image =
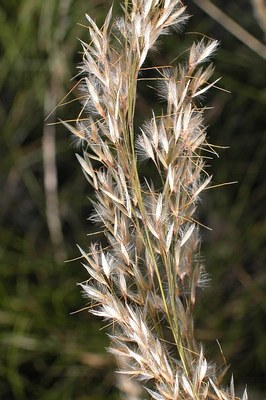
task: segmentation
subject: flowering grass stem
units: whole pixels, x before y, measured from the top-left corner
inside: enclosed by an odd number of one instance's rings
[[[171,28],[180,28],[187,18],[185,8],[180,0],[132,0],[123,4],[124,16],[113,20],[111,8],[101,29],[87,14],[90,43],[81,42],[83,50],[83,62],[80,68],[80,97],[83,105],[75,126],[63,122],[83,147],[83,156],[77,155],[78,160],[89,183],[95,190],[94,211],[91,220],[100,224],[110,246],[104,250],[100,244],[92,243],[88,253],[81,249],[85,267],[90,276],[88,282],[80,284],[85,294],[90,300],[90,311],[113,325],[110,350],[118,359],[122,374],[140,381],[146,389],[146,396],[158,400],[168,399],[229,400],[237,399],[232,385],[227,389],[221,387],[221,374],[215,365],[204,357],[203,347],[195,339],[193,316],[198,290],[207,284],[208,278],[199,256],[199,229],[201,224],[196,221],[195,215],[200,196],[210,185],[212,177],[208,174],[205,160],[216,154],[214,146],[207,143],[201,103],[203,95],[217,83],[209,81],[214,69],[212,64],[204,66],[217,48],[217,40],[203,39],[191,46],[186,63],[175,66],[153,69],[160,77],[154,81],[158,84],[158,91],[165,104],[159,116],[151,109],[151,118],[138,130],[135,124],[135,113],[139,75],[148,52],[155,44],[160,35],[168,34]],[[153,166],[156,177],[151,181],[140,175],[140,165],[144,161]],[[242,400],[248,399],[245,391]]]

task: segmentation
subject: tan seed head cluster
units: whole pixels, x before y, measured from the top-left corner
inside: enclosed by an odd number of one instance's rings
[[[216,151],[206,142],[206,130],[203,119],[203,110],[198,99],[217,82],[209,82],[213,71],[213,64],[205,65],[217,47],[216,40],[201,40],[191,46],[186,62],[180,65],[157,70],[160,96],[166,104],[158,116],[152,110],[150,119],[138,130],[134,124],[138,77],[148,52],[160,35],[168,34],[171,27],[179,28],[186,19],[185,8],[180,0],[125,0],[123,5],[124,17],[113,20],[111,9],[101,29],[87,14],[90,44],[82,42],[83,52],[80,86],[82,97],[82,108],[75,127],[65,124],[84,146],[83,157],[77,156],[88,182],[94,188],[96,197],[92,219],[101,225],[109,244],[105,250],[100,244],[92,244],[88,253],[80,249],[85,261],[84,265],[90,276],[88,282],[80,285],[92,303],[91,312],[111,322],[113,327],[110,351],[116,356],[127,380],[133,378],[142,382],[148,396],[156,400],[186,400],[191,399],[236,400],[233,381],[228,389],[221,387],[221,377],[216,366],[205,358],[202,346],[195,341],[193,311],[197,296],[197,288],[205,285],[208,279],[199,257],[199,226],[195,213],[200,195],[212,180],[205,168],[205,159]],[[140,176],[139,165],[143,160],[152,163],[156,176],[153,182]],[[248,399],[245,391],[242,400]]]

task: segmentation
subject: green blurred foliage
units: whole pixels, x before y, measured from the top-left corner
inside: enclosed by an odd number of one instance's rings
[[[75,159],[69,134],[60,125],[56,125],[55,134],[60,214],[64,240],[57,247],[51,241],[47,222],[43,164],[43,138],[45,130],[45,118],[76,83],[70,78],[76,74],[76,64],[81,61],[79,43],[76,37],[88,40],[87,30],[76,23],[86,24],[84,16],[86,12],[94,16],[100,24],[112,1],[104,0],[2,0],[0,8],[0,47],[2,55],[0,62],[1,181],[0,217],[1,224],[0,239],[1,274],[0,287],[0,400],[16,400],[33,399],[50,400],[59,398],[89,400],[118,398],[113,371],[115,367],[112,360],[104,355],[108,340],[101,328],[103,324],[88,315],[87,311],[69,314],[87,305],[74,284],[87,278],[78,261],[65,264],[62,259],[78,257],[75,242],[86,248],[89,239],[85,235],[93,230],[86,220],[92,208],[86,196],[92,196]],[[200,219],[214,230],[203,230],[202,251],[206,266],[212,277],[210,288],[201,293],[197,310],[197,336],[204,344],[210,357],[221,362],[222,358],[216,338],[221,345],[225,356],[232,366],[236,380],[266,394],[264,378],[266,374],[266,346],[264,333],[266,302],[265,288],[266,274],[264,266],[265,255],[265,195],[263,163],[266,152],[265,132],[266,116],[265,61],[232,36],[225,28],[212,20],[193,3],[189,3],[188,12],[194,15],[189,22],[184,35],[176,34],[162,39],[156,52],[150,55],[147,65],[163,65],[185,52],[191,42],[199,36],[192,32],[201,32],[222,41],[215,60],[216,75],[223,77],[221,85],[232,94],[213,89],[206,102],[212,107],[206,114],[210,142],[222,146],[230,146],[230,150],[219,150],[221,158],[213,160],[210,168],[214,176],[214,184],[237,181],[236,185],[222,187],[207,191],[200,206]],[[235,2],[216,2],[221,8],[262,41],[263,35],[255,20],[248,0],[239,0]],[[139,121],[148,117],[150,103],[158,108],[153,92],[141,85],[138,103]],[[49,120],[73,118],[78,109],[75,102],[57,109]],[[115,1],[115,12],[119,12],[119,2]]]

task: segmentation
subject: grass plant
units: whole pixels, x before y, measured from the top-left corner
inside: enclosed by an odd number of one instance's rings
[[[77,36],[87,41],[87,30],[75,22],[83,22],[88,3],[81,0],[70,1],[62,0],[2,0],[0,8],[1,31],[0,44],[2,51],[0,81],[1,164],[0,231],[0,299],[0,400],[23,400],[28,399],[51,400],[97,400],[118,398],[115,386],[113,357],[104,355],[108,341],[99,319],[86,313],[69,314],[85,304],[77,288],[73,287],[73,282],[86,279],[86,271],[80,268],[79,261],[73,263],[55,262],[60,248],[52,245],[47,225],[46,202],[43,180],[43,138],[45,119],[52,110],[54,101],[44,103],[45,95],[51,88],[56,102],[73,86],[74,67],[79,59]],[[265,208],[264,162],[266,149],[265,120],[265,61],[250,50],[200,9],[199,3],[189,2],[187,11],[194,16],[186,23],[186,32],[203,32],[207,36],[216,38],[222,43],[216,55],[214,79],[222,75],[222,86],[230,90],[231,95],[214,89],[208,92],[208,105],[213,106],[205,111],[205,125],[211,125],[210,140],[224,146],[230,145],[230,150],[219,151],[221,157],[213,159],[208,172],[213,175],[212,185],[233,180],[240,183],[224,188],[206,191],[197,212],[199,219],[214,230],[201,229],[202,251],[213,284],[199,294],[195,311],[195,334],[197,339],[204,343],[205,353],[220,366],[221,355],[215,339],[221,343],[225,357],[230,363],[238,387],[248,383],[249,399],[265,400],[266,353],[264,327],[266,306],[265,239],[266,235]],[[91,206],[86,197],[86,192],[93,196],[79,169],[73,166],[74,155],[70,140],[64,127],[57,123],[55,132],[59,207],[64,237],[64,249],[70,259],[77,255],[73,242],[77,242],[86,250],[88,239],[84,232],[91,232],[95,227],[86,220]],[[190,46],[193,34],[174,34],[159,38],[159,51],[150,52],[144,66],[168,64]],[[259,40],[263,42],[263,35],[254,16],[250,0],[240,2],[214,2],[228,15]],[[151,115],[148,106],[152,100],[156,101],[155,91],[148,87],[155,82],[143,80],[152,77],[155,71],[142,68],[139,81],[135,129]],[[112,4],[112,0],[89,0],[89,10],[100,26],[104,20],[104,15]],[[60,107],[49,122],[56,118],[67,119],[80,107],[78,103]],[[141,175],[152,178],[151,160],[139,165]],[[115,1],[113,11],[116,16],[121,11],[119,1]],[[153,105],[156,114],[160,114],[162,101]],[[59,81],[53,79],[59,69]],[[56,81],[57,93],[51,81]]]
[[[90,300],[90,312],[104,319],[110,327],[110,352],[116,356],[120,367],[119,373],[124,375],[128,382],[139,381],[150,397],[157,400],[170,399],[201,399],[228,400],[239,399],[235,393],[233,378],[228,389],[223,386],[224,371],[206,358],[203,346],[197,342],[194,330],[194,311],[199,288],[206,286],[209,280],[201,261],[199,231],[202,225],[195,216],[201,193],[210,185],[212,179],[207,170],[209,159],[216,154],[215,147],[207,142],[202,97],[218,81],[210,81],[213,71],[213,64],[205,64],[218,46],[215,40],[203,39],[193,43],[184,62],[176,66],[154,67],[154,81],[163,104],[160,114],[151,110],[150,117],[137,131],[135,120],[138,80],[145,69],[144,63],[148,53],[155,45],[159,37],[169,33],[170,28],[180,29],[187,18],[185,8],[180,0],[134,0],[130,2],[125,0],[123,6],[123,16],[114,20],[110,10],[101,29],[87,14],[90,43],[82,41],[83,61],[80,67],[79,96],[82,108],[74,126],[63,121],[83,148],[83,156],[77,156],[87,180],[95,192],[94,211],[90,220],[99,224],[106,238],[106,247],[99,243],[92,243],[88,252],[80,248],[85,267],[91,278],[80,284],[84,293]],[[145,162],[153,170],[152,180],[141,175],[141,165]],[[131,388],[124,395],[128,398],[140,398],[145,395],[140,390],[133,394]],[[246,390],[241,399],[247,399]]]

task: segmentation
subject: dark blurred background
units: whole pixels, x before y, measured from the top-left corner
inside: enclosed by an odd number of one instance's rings
[[[87,220],[91,210],[88,196],[92,196],[74,155],[76,151],[69,134],[60,124],[48,125],[61,119],[72,120],[80,109],[76,101],[66,104],[75,96],[64,97],[76,85],[76,66],[81,60],[79,38],[89,41],[87,29],[77,23],[86,25],[84,14],[89,13],[101,24],[111,4],[110,0],[2,0],[0,4],[0,94],[1,157],[0,240],[1,273],[0,287],[0,400],[58,400],[78,400],[115,399],[119,396],[115,387],[114,362],[105,352],[108,341],[101,322],[92,318],[86,311],[70,314],[87,305],[75,283],[88,278],[78,261],[64,262],[79,256],[75,243],[86,248],[91,238],[86,235],[94,230]],[[235,185],[226,186],[207,191],[200,206],[200,217],[213,231],[203,230],[202,255],[212,279],[211,286],[202,293],[196,312],[197,338],[204,343],[208,357],[221,363],[225,357],[240,389],[248,385],[251,400],[266,399],[266,358],[265,321],[266,302],[265,237],[265,171],[264,160],[266,152],[266,73],[265,52],[266,0],[237,0],[233,2],[200,0],[188,3],[188,13],[193,15],[182,34],[176,33],[161,40],[157,52],[152,53],[147,62],[151,65],[167,64],[187,50],[193,39],[201,38],[198,32],[220,40],[220,48],[215,58],[216,76],[222,76],[221,86],[232,94],[213,89],[206,99],[210,108],[206,113],[209,141],[214,144],[231,148],[219,150],[220,157],[212,161],[213,184],[238,181]],[[143,85],[139,98],[140,120],[149,115],[149,105],[155,102]],[[114,1],[114,13],[121,13],[119,1]],[[58,103],[63,104],[49,116]]]

